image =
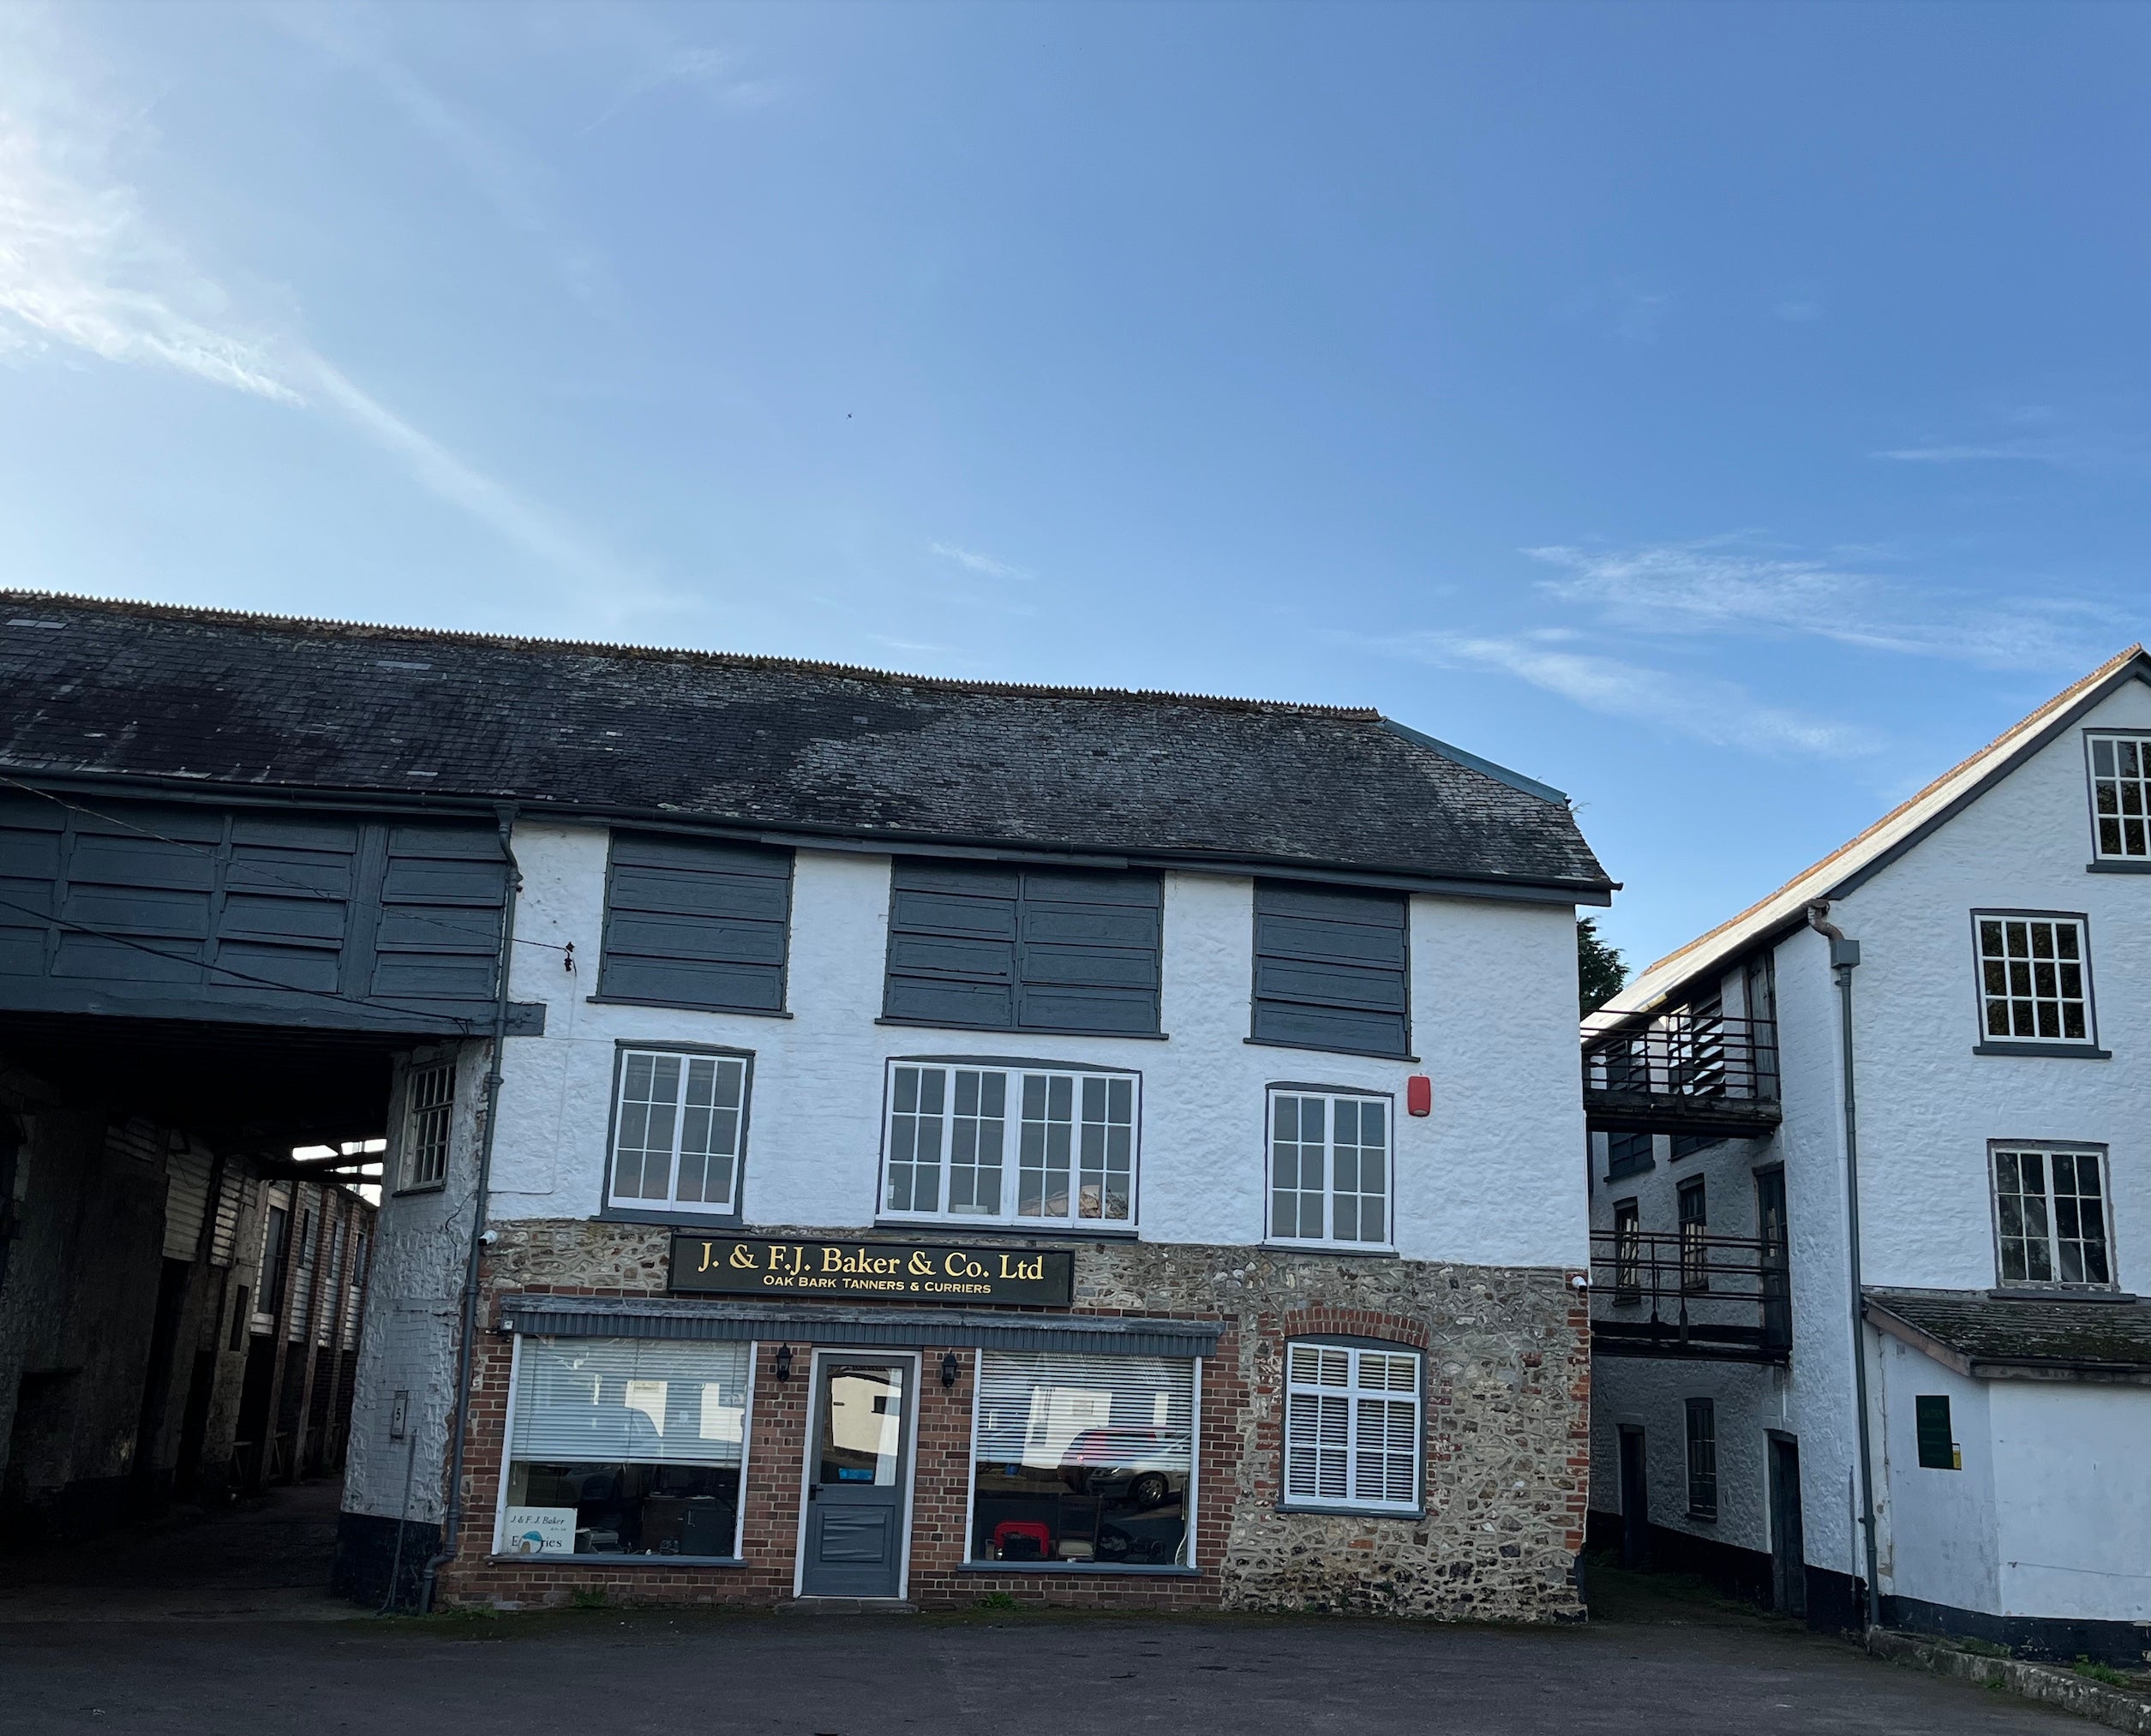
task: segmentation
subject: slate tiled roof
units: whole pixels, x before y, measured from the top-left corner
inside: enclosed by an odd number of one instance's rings
[[[1362,710],[1165,694],[1015,686],[931,679],[770,658],[444,633],[5,591],[0,602],[0,773],[219,782],[265,789],[514,799],[530,809],[692,819],[788,832],[1291,865],[1532,885],[1601,895],[1609,883],[1559,795]]]
[[[1866,1293],[1868,1316],[1886,1331],[1898,1322],[1949,1352],[1967,1367],[1961,1371],[1977,1375],[1983,1365],[2004,1364],[2057,1372],[2072,1368],[2137,1374],[2151,1378],[2151,1306],[2136,1301],[1997,1298],[1978,1291],[1870,1288]]]

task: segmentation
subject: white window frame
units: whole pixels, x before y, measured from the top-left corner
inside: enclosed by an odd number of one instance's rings
[[[1375,1252],[1391,1251],[1395,1248],[1397,1119],[1393,1096],[1381,1092],[1325,1086],[1273,1083],[1266,1092],[1264,1121],[1264,1206],[1265,1241],[1283,1247],[1339,1248]],[[1336,1104],[1341,1101],[1379,1104],[1383,1112],[1385,1182],[1382,1195],[1384,1232],[1379,1239],[1341,1238],[1336,1236]],[[1316,1098],[1324,1102],[1322,1208],[1323,1235],[1314,1237],[1286,1233],[1278,1225],[1278,1108],[1279,1098]],[[1353,1196],[1363,1200],[1371,1196],[1361,1192]]]
[[[2052,1290],[2064,1293],[2116,1290],[2119,1289],[2110,1167],[2105,1146],[2035,1140],[1998,1140],[1988,1142],[1988,1189],[1994,1239],[1995,1272],[1998,1286],[2012,1290]],[[2052,1162],[2057,1155],[2092,1162],[2097,1179],[2101,1233],[2099,1242],[2104,1254],[2107,1276],[2104,1280],[2070,1279],[2060,1276],[2062,1237],[2058,1232]],[[2005,1276],[2002,1212],[2001,1159],[2005,1156],[2034,1155],[2042,1160],[2040,1199],[2044,1206],[2044,1242],[2051,1278],[2011,1278]],[[2067,1196],[2080,1200],[2086,1197],[2080,1193]]]
[[[1971,912],[1974,957],[1979,1039],[1980,1046],[2025,1045],[2060,1050],[2096,1048],[2098,1040],[2095,998],[2088,915],[2079,912],[1978,909]],[[2084,1029],[2080,1034],[2042,1035],[1992,1032],[1990,1027],[1990,1002],[1999,997],[2010,1008],[2012,1027],[2019,1003],[2030,1004],[2035,1025],[2041,1003],[2055,1006],[2058,1023],[2066,1023],[2066,1007],[2080,1000]],[[2028,934],[2027,943],[2033,950],[2020,961],[2010,951],[2007,930],[2010,925],[2044,925],[2056,931],[2057,955],[2049,961],[2037,958],[2034,940]],[[2003,926],[2004,955],[1999,961],[1990,961],[1983,930],[1990,923]],[[2058,991],[2061,968],[2072,962],[2077,969],[2082,996],[2068,997]],[[2004,964],[2006,993],[1997,998],[1990,993],[1987,969],[1990,961]],[[2073,928],[2078,956],[2071,961],[2058,958],[2059,931]],[[2058,977],[2054,993],[2041,994],[2038,980],[2039,966],[2051,961]],[[2018,993],[2018,964],[2028,973],[2029,992]]]
[[[1281,1511],[1345,1512],[1417,1518],[1423,1514],[1426,1451],[1426,1356],[1421,1350],[1405,1344],[1315,1336],[1287,1339],[1285,1348],[1279,1489]],[[1395,1456],[1362,1446],[1366,1405],[1408,1403],[1411,1410],[1411,1483],[1410,1500],[1362,1495],[1363,1462],[1367,1458]],[[1394,1386],[1362,1384],[1369,1359],[1382,1358],[1383,1372],[1392,1379],[1399,1358],[1411,1367],[1413,1384],[1405,1398]],[[1332,1457],[1341,1452],[1346,1492],[1342,1496],[1322,1493],[1323,1475]],[[1309,1358],[1317,1359],[1323,1376],[1339,1366],[1335,1359],[1343,1357],[1344,1383],[1302,1378]],[[1342,1401],[1343,1438],[1333,1440],[1327,1407],[1320,1401]]]
[[[878,1182],[877,1218],[887,1222],[1103,1230],[1133,1233],[1139,1224],[1142,1102],[1142,1075],[1131,1069],[1057,1062],[973,1057],[896,1057],[885,1064],[881,1165]],[[951,1208],[957,1122],[992,1120],[980,1113],[959,1115],[959,1075],[1003,1075],[999,1210],[989,1212]],[[1068,1082],[1070,1116],[1035,1122],[1042,1128],[1068,1128],[1068,1212],[1057,1215],[1024,1213],[1020,1209],[1025,1170],[1025,1081],[1033,1079]],[[899,1120],[916,1121],[922,1110],[902,1108],[900,1075],[905,1069],[944,1074],[940,1110],[922,1112],[940,1123],[933,1208],[893,1205],[899,1173]],[[1124,1125],[1127,1130],[1127,1215],[1105,1217],[1102,1188],[1099,1215],[1083,1214],[1084,1128],[1098,1127],[1102,1161],[1111,1164],[1111,1132]],[[1100,1084],[1109,1119],[1099,1122],[1085,1117],[1085,1086],[1093,1081]],[[1127,1119],[1112,1116],[1112,1086],[1117,1083],[1127,1086]],[[964,1166],[983,1174],[985,1165]],[[901,1178],[915,1186],[915,1175]]]
[[[2151,731],[2085,731],[2087,788],[2092,825],[2094,861],[2151,865]],[[2142,848],[2130,850],[2125,824],[2121,828],[2120,849],[2108,850],[2101,834],[2101,820],[2111,817],[2120,823],[2134,818]],[[2119,745],[2133,744],[2137,754],[2137,773],[2132,777],[2123,775],[2119,766]],[[2116,809],[2112,816],[2103,814],[2099,803],[2102,781],[2114,786]],[[2113,750],[2113,769],[2102,774],[2098,765],[2098,749],[2104,745]],[[2132,786],[2137,805],[2134,815],[2125,810]]]
[[[747,1051],[697,1045],[624,1042],[616,1046],[605,1176],[604,1203],[610,1211],[694,1216],[718,1221],[740,1221],[752,1104],[754,1055]],[[662,1196],[619,1192],[621,1144],[630,1117],[626,1095],[632,1064],[638,1059],[680,1063],[667,1147],[667,1189]],[[704,1182],[706,1192],[707,1163],[722,1155],[730,1160],[730,1190],[722,1200],[680,1199],[681,1158],[692,1105],[688,1101],[696,1063],[710,1064],[713,1103],[704,1106],[713,1116],[722,1111],[719,1082],[735,1069],[738,1099],[731,1151],[722,1153],[713,1147],[698,1154],[704,1158]],[[649,1147],[637,1148],[646,1163]]]
[[[453,1141],[456,1094],[456,1063],[453,1058],[411,1066],[405,1081],[401,1192],[438,1189],[445,1187]],[[433,1095],[436,1085],[442,1087],[442,1095]],[[433,1137],[437,1118],[439,1139]]]

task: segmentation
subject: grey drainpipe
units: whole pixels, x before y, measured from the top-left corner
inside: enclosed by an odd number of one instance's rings
[[[419,1598],[419,1613],[430,1613],[439,1570],[456,1556],[463,1514],[463,1490],[470,1371],[476,1335],[482,1251],[487,1233],[487,1212],[509,1002],[514,925],[521,877],[511,837],[517,811],[511,804],[495,808],[501,851],[507,866],[502,935],[497,968],[497,994],[488,1074],[485,1081],[485,1121],[482,1137],[462,1296],[452,1425],[452,1460],[440,1548],[425,1565]]]
[[[1824,900],[1809,905],[1806,914],[1810,925],[1828,940],[1839,996],[1843,1091],[1848,1266],[1861,1517],[1867,1589],[1863,1609],[1863,1628],[1871,1633],[1878,1625],[1878,1554],[1875,1528],[1869,1407],[1865,1350],[1853,1012],[1853,971],[1860,962],[1860,944],[1826,919],[1830,904]]]

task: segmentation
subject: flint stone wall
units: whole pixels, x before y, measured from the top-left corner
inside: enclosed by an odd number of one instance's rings
[[[949,1523],[945,1491],[930,1491],[924,1452],[913,1530],[911,1598],[920,1604],[968,1603],[993,1590],[1030,1601],[1385,1613],[1442,1619],[1561,1620],[1582,1618],[1574,1576],[1587,1506],[1589,1365],[1585,1315],[1569,1272],[1230,1247],[1060,1241],[1038,1236],[1023,1245],[1076,1251],[1076,1311],[1221,1320],[1226,1329],[1204,1368],[1197,1522],[1198,1582],[1022,1573],[957,1576],[962,1523]],[[1285,1342],[1306,1333],[1402,1341],[1426,1352],[1423,1512],[1418,1519],[1279,1512]],[[548,1563],[537,1584],[526,1567],[503,1575],[485,1564],[505,1422],[497,1404],[475,1405],[470,1450],[474,1502],[463,1556],[443,1584],[457,1601],[563,1601],[584,1575],[615,1601],[761,1602],[789,1595],[792,1541],[785,1527],[757,1525],[754,1514],[798,1483],[798,1443],[782,1465],[757,1453],[750,1466],[748,1534],[773,1558],[739,1569],[670,1570],[644,1579],[626,1570]],[[663,1293],[670,1231],[662,1226],[526,1218],[501,1224],[487,1260],[488,1319],[504,1294],[527,1290],[603,1295]],[[754,1233],[812,1242],[858,1233],[759,1226]],[[962,1354],[967,1404],[974,1358]],[[835,1317],[826,1342],[843,1342]]]

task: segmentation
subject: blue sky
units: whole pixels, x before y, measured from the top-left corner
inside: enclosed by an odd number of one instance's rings
[[[1641,964],[1764,892],[2146,629],[2151,9],[2041,5],[1462,5],[6,7],[0,20],[0,572],[14,584],[347,618],[765,651],[947,673],[1365,703],[1567,789],[1623,893],[1606,926]]]

